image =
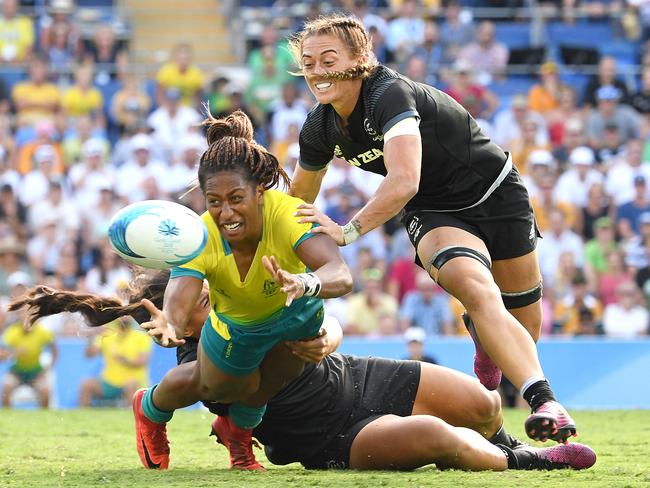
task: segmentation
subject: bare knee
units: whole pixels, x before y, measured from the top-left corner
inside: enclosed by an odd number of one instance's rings
[[[201,379],[199,383],[199,389],[202,400],[226,402],[234,402],[253,394],[259,389],[259,374],[257,377],[253,376],[246,377],[238,381],[221,382],[216,384],[212,382]]]
[[[419,421],[420,424],[418,430],[421,434],[420,440],[416,444],[418,449],[421,450],[423,455],[432,455],[444,457],[454,453],[459,447],[453,442],[454,436],[450,435],[451,430],[453,427],[437,417],[426,415],[421,415]]]
[[[476,396],[474,407],[470,413],[470,417],[468,420],[468,425],[485,437],[489,437],[498,429],[502,422],[501,401],[499,394],[497,392],[480,389],[480,392]]]
[[[467,276],[462,282],[461,285],[463,291],[461,296],[457,296],[464,306],[470,316],[492,312],[495,308],[502,304],[500,292],[496,284],[490,277],[480,273]]]

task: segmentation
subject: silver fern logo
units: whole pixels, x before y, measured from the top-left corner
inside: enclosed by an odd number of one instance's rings
[[[177,236],[179,235],[179,229],[174,221],[170,219],[166,219],[161,221],[158,227],[158,231],[161,235],[166,237]]]
[[[372,139],[374,141],[378,141],[383,140],[383,136],[382,134],[378,134],[376,130],[372,127],[371,123],[368,118],[364,118],[364,129],[367,133]]]

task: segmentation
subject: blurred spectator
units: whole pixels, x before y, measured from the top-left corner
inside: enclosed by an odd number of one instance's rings
[[[407,344],[408,354],[404,359],[424,362],[432,364],[437,364],[436,360],[425,352],[424,347],[427,334],[426,334],[425,330],[419,327],[413,327],[406,329],[404,335],[404,340]]]
[[[73,62],[81,54],[81,36],[79,26],[73,20],[74,4],[73,0],[50,0],[47,15],[41,16],[38,28],[40,49],[49,58],[51,71],[62,81],[68,80],[67,76]]]
[[[544,115],[546,115],[558,107],[561,91],[563,85],[559,78],[557,63],[551,61],[547,61],[540,66],[539,72],[541,83],[533,85],[528,94],[528,103],[530,109]]]
[[[602,145],[596,152],[596,161],[601,166],[605,165],[604,171],[606,171],[607,167],[616,161],[617,157],[623,152],[624,144],[621,137],[619,126],[611,121],[606,123],[604,127]]]
[[[59,81],[67,81],[75,58],[75,47],[69,40],[69,31],[68,26],[62,23],[57,23],[51,26],[51,39],[47,47],[42,47],[49,61],[51,70]]]
[[[596,284],[599,276],[603,273],[607,271],[608,266],[607,259],[609,252],[617,250],[617,244],[614,238],[615,232],[613,220],[609,217],[601,217],[594,222],[594,238],[587,242],[584,247],[585,265],[585,273],[591,283]]]
[[[554,209],[550,214],[548,231],[544,233],[544,238],[539,241],[537,249],[540,264],[540,268],[545,282],[547,282],[552,289],[553,281],[559,266],[559,259],[562,253],[567,252],[571,252],[575,258],[575,262],[578,267],[582,267],[584,260],[583,244],[581,238],[566,225],[566,218],[564,212],[558,209]]]
[[[641,73],[641,84],[639,89],[631,98],[631,106],[646,119],[646,123],[650,122],[650,66],[644,66]]]
[[[417,327],[431,335],[453,335],[453,319],[448,296],[431,278],[425,270],[419,269],[416,275],[416,289],[407,293],[400,308],[400,317],[401,327],[404,331],[410,327]]]
[[[527,189],[531,199],[539,197],[540,186],[545,179],[552,181],[556,170],[556,164],[550,151],[542,149],[531,150],[528,156],[528,160],[525,164],[526,174],[522,175],[522,179]],[[518,161],[516,162],[517,169],[519,167]]]
[[[379,32],[375,26],[371,26],[368,30],[369,37],[372,44],[373,53],[380,64],[385,64],[393,61],[392,53],[389,52],[385,42],[385,37]]]
[[[418,6],[416,0],[404,0],[396,17],[388,23],[388,30],[386,36],[386,44],[389,50],[392,52],[396,62],[401,63],[405,63],[409,57],[413,55],[416,48],[424,43],[425,27],[424,20],[417,14]]]
[[[80,216],[76,205],[64,196],[62,186],[59,181],[52,181],[49,186],[47,195],[33,203],[30,209],[29,216],[30,229],[34,232],[48,222],[53,221],[57,223],[57,233],[63,240],[70,235],[75,235],[80,227]]]
[[[587,195],[590,188],[595,184],[602,184],[604,180],[602,174],[594,168],[595,160],[593,152],[589,147],[581,146],[573,150],[568,158],[571,165],[560,177],[556,185],[555,191],[555,195],[558,200],[567,202],[577,207],[584,207],[587,203]]]
[[[71,291],[76,291],[81,288],[80,282],[83,278],[80,268],[80,259],[78,250],[74,241],[69,237],[63,241],[64,243],[60,249],[53,278],[57,284],[57,288],[62,288]],[[79,332],[77,330],[69,332]]]
[[[517,94],[512,97],[511,104],[509,108],[496,114],[494,122],[494,141],[498,144],[507,149],[513,146],[513,141],[519,140],[522,136],[522,128],[526,120],[531,120],[535,122],[538,128],[535,140],[536,145],[541,146],[548,144],[549,138],[546,123],[542,115],[529,110],[527,98],[524,94]]]
[[[147,123],[153,130],[152,136],[157,147],[163,150],[164,157],[168,161],[172,159],[178,141],[187,136],[201,122],[202,117],[193,107],[182,105],[181,100],[181,91],[173,87],[165,90],[163,96],[161,105],[148,116]]]
[[[126,77],[122,86],[115,94],[111,100],[111,108],[110,112],[121,133],[128,127],[133,128],[137,123],[148,115],[151,104],[151,100],[149,96],[141,87],[141,83],[135,76],[131,75]]]
[[[37,146],[34,152],[34,169],[25,175],[19,194],[22,203],[29,206],[45,197],[49,190],[51,183],[61,180],[56,168],[60,167],[60,155],[54,146],[46,144]]]
[[[19,82],[13,87],[12,95],[12,99],[15,106],[17,117],[17,124],[20,126],[30,126],[36,123],[44,120],[53,121],[60,105],[61,95],[58,88],[53,84],[48,81],[48,73],[47,62],[41,57],[36,57],[30,62],[29,71],[29,79],[25,81]]]
[[[625,260],[625,264],[632,272],[636,272],[650,265],[650,254],[647,252],[650,245],[650,212],[644,212],[638,218],[638,223],[639,229],[638,233],[625,240],[621,239],[621,246],[624,250]],[[643,289],[643,286],[639,285]]]
[[[636,286],[633,282],[627,282],[619,285],[616,291],[618,298],[618,303],[612,303],[605,307],[603,318],[603,327],[605,334],[609,337],[624,339],[631,339],[648,334],[648,323],[649,317],[647,309],[639,304],[639,292]]]
[[[116,79],[121,72],[123,72],[128,61],[128,56],[126,48],[122,42],[116,40],[114,30],[108,25],[100,25],[96,30],[92,39],[85,42],[83,59],[84,63],[92,62],[94,64],[95,72],[94,82],[99,86],[103,86],[107,84],[112,80]]]
[[[354,0],[353,4],[352,13],[363,22],[364,27],[368,30],[374,27],[382,37],[386,36],[388,25],[384,18],[370,11],[368,4],[369,4],[369,0]]]
[[[4,228],[0,228],[0,236],[8,232],[22,240],[27,237],[27,209],[18,199],[11,185],[7,184],[3,184],[0,188],[0,225]]]
[[[559,256],[558,265],[552,280],[552,288],[550,283],[545,283],[545,292],[543,302],[550,302],[556,304],[563,299],[572,293],[572,286],[574,277],[579,273],[583,275],[582,271],[576,264],[576,257],[572,251],[563,251]]]
[[[625,152],[609,170],[606,177],[605,188],[606,192],[613,198],[615,204],[621,205],[634,199],[635,194],[634,179],[637,176],[642,176],[648,181],[650,181],[650,166],[643,164],[642,156],[643,141],[634,138],[627,143]]]
[[[416,82],[421,83],[427,83],[427,65],[425,60],[421,57],[415,55],[410,57],[406,63],[404,74],[410,79]]]
[[[571,152],[578,147],[586,144],[586,137],[584,124],[580,118],[572,117],[562,122],[562,143],[554,148],[553,153],[554,157],[563,168],[568,161]]]
[[[282,87],[281,97],[274,102],[271,107],[271,124],[270,129],[271,141],[275,142],[286,141],[288,138],[289,127],[293,125],[300,129],[306,118],[308,110],[301,100],[298,96],[296,85],[292,82],[287,82]]]
[[[132,327],[132,318],[119,318],[106,327],[102,335],[91,339],[86,347],[86,357],[92,357],[101,353],[104,362],[104,366],[99,378],[87,378],[81,383],[79,401],[80,407],[91,407],[94,400],[112,400],[121,399],[124,405],[129,405],[136,390],[148,384],[148,365],[152,347],[152,343],[149,336]]]
[[[205,138],[196,133],[188,133],[177,142],[176,153],[172,164],[162,177],[162,184],[165,192],[171,195],[180,194],[188,190],[191,186],[197,182],[198,164],[200,158],[202,154],[207,148]]]
[[[30,58],[34,42],[34,28],[32,20],[28,17],[18,13],[18,0],[3,0],[1,7],[0,26],[0,54],[1,64],[21,63]]]
[[[112,187],[106,180],[103,185],[98,188],[97,203],[93,206],[87,206],[82,208],[82,217],[83,241],[88,249],[100,248],[106,239],[110,221],[114,215],[122,205],[116,200]]]
[[[618,232],[622,239],[626,240],[630,239],[633,235],[638,235],[640,230],[640,218],[642,214],[647,213],[650,215],[650,200],[648,196],[647,179],[642,175],[638,175],[633,178],[635,194],[633,199],[621,205],[617,210],[616,217],[616,221]]]
[[[152,152],[153,140],[149,135],[140,133],[133,136],[130,141],[130,146],[132,153],[131,159],[124,164],[117,170],[116,179],[116,187],[117,193],[132,202],[145,199],[148,187],[152,182],[160,189],[162,176],[168,169],[167,165],[152,158]]]
[[[461,59],[454,64],[450,85],[444,91],[466,108],[475,119],[490,119],[492,115],[496,110],[499,104],[498,100],[492,92],[475,82],[474,77],[474,71],[471,64]]]
[[[615,208],[611,203],[611,199],[604,191],[602,184],[593,184],[589,189],[587,193],[587,201],[585,205],[581,207],[580,216],[577,227],[577,231],[586,242],[594,237],[593,225],[596,220],[601,217],[611,216]]]
[[[555,193],[555,177],[551,174],[540,178],[537,192],[531,199],[532,206],[534,211],[537,224],[541,232],[547,231],[552,225],[550,223],[552,211],[558,210],[563,213],[565,223],[568,228],[574,228],[577,220],[577,209],[571,203],[558,199]]]
[[[55,274],[60,256],[60,250],[64,246],[65,242],[57,231],[57,222],[51,219],[42,221],[40,226],[34,230],[33,236],[28,240],[27,253],[30,267],[34,270],[38,283],[45,275],[50,276]]]
[[[545,117],[549,128],[549,136],[554,147],[558,149],[563,145],[572,145],[568,140],[571,136],[571,132],[578,130],[582,132],[584,128],[583,120],[585,116],[582,109],[577,106],[577,93],[575,89],[567,85],[562,84],[559,88],[559,97],[558,104],[556,108],[545,113]],[[574,143],[573,148],[583,143]]]
[[[192,106],[198,103],[204,83],[204,76],[199,67],[193,64],[193,54],[191,46],[185,43],[179,43],[172,49],[172,59],[161,67],[156,76],[157,84],[157,99],[159,104],[164,104],[165,94],[168,89],[174,88],[180,91],[182,104]]]
[[[387,289],[388,293],[392,295],[397,300],[398,304],[402,304],[405,296],[410,292],[416,290],[416,274],[420,268],[414,263],[415,253],[412,246],[406,247],[409,251],[405,256],[397,258],[391,262],[388,275]]]
[[[73,86],[66,90],[63,95],[61,103],[64,114],[69,117],[77,117],[87,115],[97,117],[102,116],[103,105],[104,101],[101,92],[93,86],[93,70],[92,65],[81,65],[76,69],[74,74],[75,82]]]
[[[347,322],[346,333],[352,335],[368,335],[377,334],[380,330],[380,319],[385,316],[395,321],[397,320],[398,305],[396,300],[391,296],[382,291],[382,283],[383,275],[381,271],[375,268],[369,268],[362,273],[362,290],[350,296],[348,300]]]
[[[548,143],[539,144],[537,136],[540,128],[535,118],[528,116],[522,122],[520,130],[520,137],[511,141],[509,148],[512,154],[512,158],[521,174],[527,175],[527,163],[530,155],[533,151],[542,150],[549,151],[551,148]]]
[[[82,209],[94,206],[99,199],[100,190],[113,183],[114,177],[112,169],[105,165],[106,149],[104,141],[96,138],[91,138],[84,142],[82,149],[82,162],[73,166],[69,172],[68,177],[74,191],[74,198],[77,206]]]
[[[582,324],[587,318],[586,313],[587,311],[592,322],[597,323],[601,320],[603,313],[603,306],[599,300],[593,295],[589,293],[586,278],[582,272],[577,271],[571,280],[571,292],[558,301],[554,311],[554,331],[561,334],[576,335],[584,332]]]
[[[617,302],[618,298],[616,292],[620,284],[632,281],[633,277],[625,265],[623,253],[617,249],[609,251],[606,255],[607,266],[606,270],[599,274],[597,282],[597,294],[600,301],[604,306]]]
[[[37,149],[43,146],[49,146],[56,152],[54,171],[57,175],[63,175],[65,168],[63,151],[60,145],[57,141],[57,136],[54,125],[49,120],[44,120],[37,123],[35,129],[35,135],[34,139],[20,147],[17,154],[17,169],[23,176],[36,168],[36,153]]]
[[[583,95],[583,104],[592,107],[597,107],[598,98],[597,94],[599,89],[605,86],[612,86],[618,90],[618,100],[622,103],[628,103],[629,96],[626,84],[618,78],[617,69],[617,64],[615,59],[609,56],[605,56],[600,59],[597,70],[597,74],[591,79],[585,88]]]
[[[210,111],[212,114],[222,112],[229,110],[230,104],[226,90],[226,89],[231,80],[223,76],[216,76],[210,83],[207,96]]]
[[[110,155],[110,146],[104,126],[104,121],[103,116],[96,119],[90,115],[82,115],[68,120],[67,130],[63,136],[63,150],[65,162],[69,168],[73,167],[81,161],[83,157],[83,146],[88,140],[95,139],[101,142],[104,148],[104,155]]]
[[[9,408],[14,391],[21,385],[27,385],[33,388],[37,395],[38,403],[41,408],[48,408],[50,399],[50,381],[49,372],[55,363],[57,356],[57,349],[53,333],[47,329],[39,322],[30,325],[27,320],[27,311],[21,311],[16,314],[16,321],[8,325],[2,336],[2,344],[4,348],[0,350],[0,359],[5,360],[9,358],[12,362],[9,372],[3,377],[2,398],[2,408]],[[18,299],[32,283],[27,274],[19,271],[10,275],[7,283],[11,290],[11,299]],[[49,364],[45,364],[42,357],[44,351],[49,348],[50,358]]]
[[[620,143],[625,144],[628,140],[639,137],[640,125],[640,118],[636,111],[627,105],[623,105],[619,103],[620,93],[614,86],[608,85],[599,88],[596,94],[597,102],[597,110],[591,112],[587,120],[586,127],[587,135],[590,145],[595,148],[599,148],[603,146],[605,127],[608,125],[617,126],[620,137]]]
[[[441,66],[443,62],[443,46],[440,39],[439,30],[437,24],[432,21],[425,22],[424,38],[423,43],[415,49],[413,57],[419,58],[423,60],[425,74],[424,79],[426,84],[433,85],[436,83]]]
[[[451,0],[446,3],[443,20],[440,30],[440,38],[444,48],[443,61],[446,64],[451,64],[456,60],[461,49],[472,42],[474,38],[474,27],[471,21],[471,17],[461,15],[461,5],[459,0]]]
[[[252,79],[262,73],[271,58],[276,72],[286,77],[285,81],[289,81],[288,71],[291,71],[293,64],[293,60],[285,37],[279,39],[277,28],[271,24],[267,24],[263,30],[260,37],[260,46],[251,50],[246,63],[251,72]]]
[[[478,74],[479,82],[486,85],[496,78],[502,78],[505,74],[505,69],[508,61],[509,53],[508,46],[495,40],[495,26],[493,22],[485,20],[481,22],[478,27],[476,32],[475,41],[462,48],[459,54],[459,58],[470,63],[474,68]]]
[[[92,293],[108,296],[116,296],[121,288],[130,282],[131,277],[131,273],[125,264],[113,250],[109,244],[105,243],[97,250],[96,257],[96,264],[89,269],[85,278],[85,289]]]
[[[8,279],[13,273],[18,272],[26,273],[29,276],[31,272],[30,268],[23,260],[25,253],[25,247],[12,233],[0,238],[0,295],[6,296],[10,294],[11,288]]]

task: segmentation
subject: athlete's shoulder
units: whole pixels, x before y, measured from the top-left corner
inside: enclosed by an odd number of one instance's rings
[[[391,87],[397,84],[404,89],[412,88],[414,82],[395,71],[383,65],[379,65],[369,77],[363,82],[364,98],[369,101],[375,102],[379,101],[385,92]]]

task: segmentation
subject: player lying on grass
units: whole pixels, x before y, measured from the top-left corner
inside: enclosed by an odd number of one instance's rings
[[[487,390],[470,376],[443,367],[419,362],[357,357],[332,353],[339,345],[343,333],[336,322],[326,320],[317,338],[306,341],[289,341],[278,344],[267,353],[261,365],[262,378],[268,378],[267,371],[288,371],[287,378],[271,375],[271,383],[261,387],[275,389],[295,372],[303,371],[269,401],[262,421],[254,430],[254,435],[264,444],[268,459],[275,464],[301,463],[308,469],[411,469],[434,463],[440,468],[476,470],[588,468],[594,464],[596,455],[589,447],[576,443],[539,449],[522,444],[504,431],[499,394]],[[162,271],[152,275],[141,275],[135,281],[130,300],[134,305],[109,307],[116,300],[93,295],[81,295],[70,292],[36,289],[15,306],[28,306],[34,317],[65,311],[80,311],[91,324],[104,320],[99,313],[130,314],[140,322],[147,320],[149,312],[137,304],[145,297],[158,307],[162,306],[168,272]],[[180,394],[192,385],[202,325],[210,327],[208,293],[206,288],[195,306],[186,330],[191,334],[177,350],[178,366],[168,372],[165,380],[171,389]],[[205,402],[206,406],[222,420],[228,414],[228,405]]]
[[[161,311],[148,302],[143,302],[152,314],[151,321],[143,325],[164,347],[175,347],[183,343],[187,323],[203,290],[205,279],[209,286],[209,301],[213,311],[208,318],[209,326],[202,328],[197,363],[190,383],[181,391],[173,389],[165,377],[159,384],[135,394],[133,406],[136,418],[136,443],[142,463],[149,468],[167,468],[169,460],[169,446],[166,436],[166,423],[171,420],[174,411],[203,399],[231,402],[230,416],[221,418],[215,427],[219,438],[230,450],[232,464],[247,469],[261,469],[252,452],[252,430],[261,421],[267,400],[276,392],[259,388],[263,381],[259,367],[266,353],[278,342],[316,337],[324,320],[323,298],[343,296],[352,290],[352,277],[333,239],[327,236],[309,233],[312,224],[299,223],[294,215],[301,200],[274,189],[281,180],[288,186],[289,179],[276,158],[253,140],[253,126],[244,112],[238,111],[222,119],[209,118],[206,122],[208,149],[201,155],[198,172],[199,186],[205,198],[207,210],[202,217],[208,231],[208,242],[200,255],[172,271]],[[272,377],[279,372],[266,371]]]

